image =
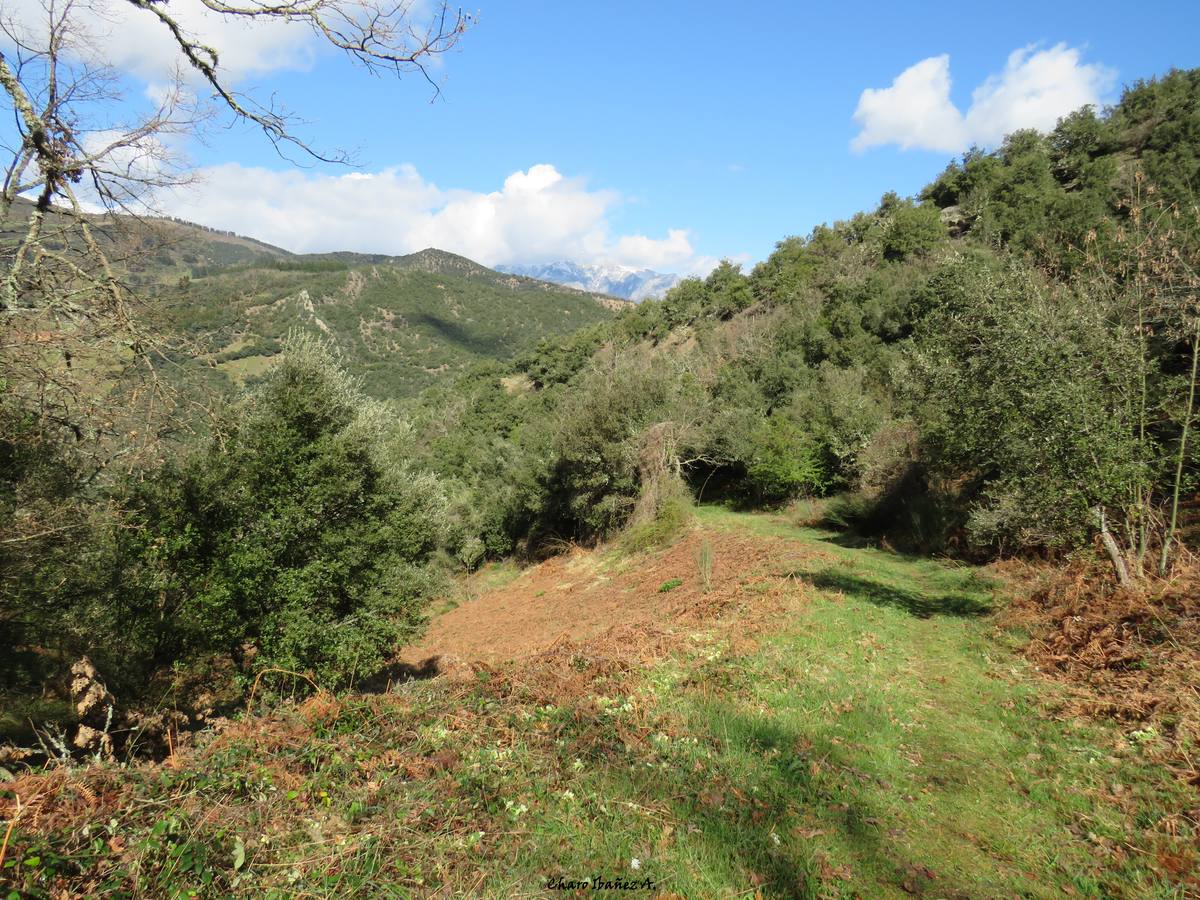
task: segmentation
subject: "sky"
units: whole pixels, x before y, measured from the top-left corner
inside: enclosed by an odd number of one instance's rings
[[[735,4],[710,2],[479,2],[478,21],[433,69],[439,95],[421,77],[379,78],[349,63],[297,24],[251,28],[200,13],[198,0],[168,0],[185,24],[218,49],[228,80],[253,97],[278,97],[305,121],[297,133],[321,151],[350,150],[354,166],[321,164],[293,153],[288,161],[255,129],[219,119],[202,140],[171,139],[199,171],[197,184],[156,197],[162,212],[252,236],[300,252],[343,250],[400,254],[435,245],[489,264],[575,260],[701,275],[722,257],[749,265],[769,254],[776,241],[873,207],[889,189],[912,196],[969,145],[994,146],[1015,127],[1051,128],[1058,117],[1082,105],[1116,101],[1123,84],[1200,63],[1200,2],[1028,2],[965,4],[905,2]],[[130,103],[155,95],[174,60],[155,23],[119,0],[90,0],[103,14],[95,14],[93,47],[119,70]],[[9,14],[36,21],[36,0],[1,0]]]

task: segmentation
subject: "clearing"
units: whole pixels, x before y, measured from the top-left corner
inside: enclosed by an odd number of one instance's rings
[[[974,568],[841,545],[834,534],[795,527],[782,517],[701,508],[696,528],[668,550],[637,555],[576,551],[521,573],[499,567],[484,573],[458,606],[441,615],[405,660],[457,657],[451,678],[409,681],[383,693],[316,697],[231,723],[160,765],[104,766],[20,777],[0,795],[0,815],[9,820],[19,795],[23,806],[3,864],[3,879],[31,894],[123,892],[146,896],[237,893],[271,896],[535,896],[590,893],[581,884],[625,884],[659,897],[795,896],[800,897],[1168,897],[1196,895],[1193,793],[1150,760],[1142,737],[1102,722],[1057,719],[1046,711],[1059,687],[1033,670],[1018,652],[1022,637],[996,624],[996,583]]]

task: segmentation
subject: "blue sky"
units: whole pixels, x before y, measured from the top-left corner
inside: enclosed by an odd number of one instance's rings
[[[188,152],[208,177],[205,185],[164,199],[166,210],[302,250],[345,249],[404,252],[427,239],[493,264],[565,256],[697,272],[719,257],[760,260],[778,239],[872,206],[887,189],[914,194],[969,140],[991,143],[1000,125],[1040,125],[1073,96],[1115,100],[1121,84],[1179,67],[1200,66],[1200,3],[1056,2],[989,4],[924,3],[762,4],[743,11],[727,3],[598,3],[484,2],[477,24],[435,69],[444,93],[435,102],[422,79],[377,79],[300,36],[263,44],[272,52],[252,63],[259,48],[253,39],[232,54],[231,76],[262,97],[274,92],[310,123],[300,131],[318,147],[355,150],[355,178],[336,166],[294,169],[249,128],[217,129]],[[143,64],[118,62],[130,71],[131,92],[156,78]],[[995,90],[971,115],[972,93],[991,76]],[[883,90],[911,69],[902,89],[863,100],[865,89]],[[866,125],[873,136],[874,147],[851,147]],[[862,99],[868,119],[854,118]],[[949,82],[949,105],[938,98]]]

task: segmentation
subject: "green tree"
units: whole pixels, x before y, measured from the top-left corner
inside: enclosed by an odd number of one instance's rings
[[[828,486],[830,479],[819,444],[796,425],[782,416],[771,416],[756,431],[753,437],[754,450],[746,466],[748,488],[760,502],[776,503],[801,495],[822,494]]]
[[[959,259],[938,272],[933,287],[941,302],[921,323],[914,362],[920,379],[918,412],[926,454],[943,476],[968,485],[966,497],[974,503],[969,525],[977,542],[1008,548],[1077,546],[1089,539],[1107,512],[1123,523],[1138,491],[1148,485],[1152,475],[1138,437],[1131,403],[1140,375],[1135,334],[1106,315],[1107,310],[1091,297],[1050,285],[1034,274],[1013,265],[999,272],[973,261]]]
[[[232,412],[229,432],[213,440],[208,448],[132,487],[124,503],[128,512],[115,538],[116,569],[122,571],[121,585],[104,605],[112,614],[111,628],[141,629],[132,645],[146,669],[216,654],[233,658],[243,669],[273,667],[310,672],[331,688],[374,671],[416,626],[431,580],[424,569],[444,530],[444,497],[434,477],[412,472],[404,459],[405,429],[378,404],[366,399],[323,344],[310,337],[292,336],[281,363]]]

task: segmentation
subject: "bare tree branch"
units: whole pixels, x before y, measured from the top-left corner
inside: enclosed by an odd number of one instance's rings
[[[452,50],[476,17],[459,10],[451,14],[449,5],[442,3],[423,30],[413,25],[411,1],[380,5],[372,0],[308,0],[304,2],[258,2],[247,5],[230,4],[215,0],[199,0],[205,8],[222,16],[307,23],[320,38],[372,71],[399,75],[416,72],[422,75],[436,91],[440,90],[427,69],[434,57]],[[344,151],[328,154],[318,151],[293,133],[294,122],[278,109],[262,106],[233,91],[219,67],[219,51],[188,35],[177,19],[169,13],[169,0],[126,0],[134,7],[158,18],[189,65],[209,85],[220,102],[238,118],[255,123],[278,149],[284,144],[295,146],[318,161],[347,162]]]

